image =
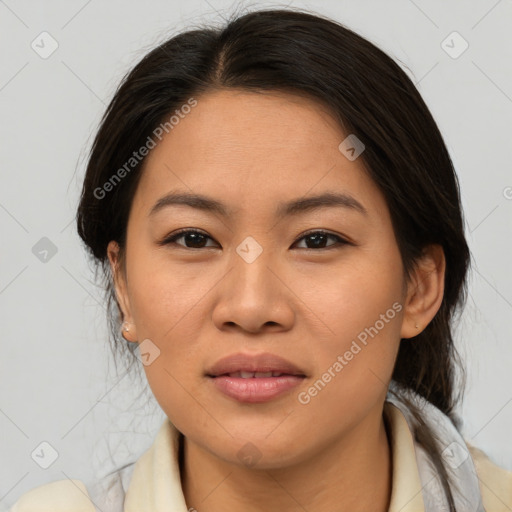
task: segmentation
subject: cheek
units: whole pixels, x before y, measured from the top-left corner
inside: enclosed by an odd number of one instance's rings
[[[332,273],[329,279],[318,280],[306,302],[322,321],[318,330],[322,335],[315,338],[315,356],[321,381],[328,381],[332,392],[325,395],[324,399],[338,400],[341,395],[351,400],[356,397],[360,399],[367,392],[371,394],[385,386],[391,376],[400,340],[400,334],[403,311],[402,296],[402,270],[400,256],[393,246],[387,251],[376,251],[361,254],[349,264],[340,265],[337,271]]]
[[[386,392],[388,382],[391,378],[400,341],[400,330],[402,314],[402,307],[399,294],[388,292],[394,288],[378,288],[374,286],[365,291],[362,287],[354,289],[354,293],[339,292],[331,297],[329,304],[331,314],[326,320],[334,334],[315,345],[316,373],[302,390],[297,400],[303,419],[307,424],[308,418],[322,417],[324,431],[327,436],[343,430],[349,430],[373,411]]]
[[[145,260],[140,254],[136,264],[130,270],[130,300],[139,342],[146,340],[146,349],[156,356],[150,356],[150,363],[143,366],[148,382],[156,399],[171,420],[186,416],[193,405],[192,396],[196,396],[197,377],[199,370],[196,363],[201,359],[201,330],[205,324],[205,311],[201,299],[205,297],[216,280],[210,273],[198,272],[194,265],[170,266],[165,261]],[[145,345],[140,345],[141,356]]]
[[[183,331],[183,326],[187,324],[189,316],[194,315],[202,306],[201,300],[205,297],[215,281],[215,277],[208,272],[201,272],[199,266],[191,263],[177,264],[171,264],[170,259],[165,257],[165,252],[143,253],[141,250],[141,256],[135,254],[133,267],[130,276],[130,285],[131,293],[130,300],[138,334],[168,344],[169,340],[175,338],[177,333],[181,331],[180,340],[183,336],[189,339],[184,341],[193,342],[195,338]],[[171,344],[179,348],[179,343]]]
[[[300,279],[295,281],[294,290],[310,310],[311,325],[315,322],[325,344],[342,348],[374,325],[386,337],[391,330],[396,333],[397,316],[402,308],[402,271],[399,256],[392,253],[385,257],[380,257],[368,251],[342,261],[337,265],[330,268],[328,272],[321,268],[314,268]],[[304,310],[305,317],[308,311]]]

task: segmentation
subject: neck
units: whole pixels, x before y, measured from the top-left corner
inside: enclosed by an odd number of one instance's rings
[[[302,509],[311,512],[330,510],[360,512],[371,510],[375,512],[384,512],[388,510],[391,493],[392,468],[391,453],[383,415],[371,426],[361,426],[346,434],[343,439],[329,444],[320,452],[296,465],[275,469],[251,469],[220,459],[184,437],[182,464],[180,470],[183,493],[189,510],[195,509],[201,512],[210,512],[242,510],[249,512],[284,512]]]

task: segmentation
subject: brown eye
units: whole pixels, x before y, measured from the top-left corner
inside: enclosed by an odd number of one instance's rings
[[[349,243],[344,239],[339,236],[325,231],[317,230],[308,233],[302,236],[298,241],[302,240],[306,240],[307,247],[301,247],[307,249],[327,249],[341,245],[345,245]],[[336,243],[326,246],[326,243],[329,238],[336,240]]]
[[[175,244],[183,246],[186,248],[198,249],[206,247],[213,247],[204,245],[208,239],[213,240],[213,239],[204,233],[200,231],[194,230],[182,230],[164,239],[159,245],[166,245]],[[179,243],[176,241],[183,239],[185,243]]]
[[[207,241],[213,239],[201,231],[188,229],[183,229],[165,238],[159,245],[179,245],[185,248],[194,249],[208,248],[215,247],[215,245],[206,245]],[[350,244],[350,242],[335,234],[320,230],[307,233],[297,240],[294,244],[295,246],[298,241],[306,240],[306,247],[298,247],[302,249],[328,249]],[[328,238],[336,241],[327,245]],[[177,241],[183,239],[183,243]]]

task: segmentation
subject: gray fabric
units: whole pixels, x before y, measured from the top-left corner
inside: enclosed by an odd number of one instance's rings
[[[433,405],[410,391],[405,392],[400,390],[393,381],[390,388],[401,394],[405,393],[420,409],[423,419],[442,445],[443,462],[455,484],[451,487],[457,511],[466,512],[485,512],[482,502],[476,470],[466,443],[448,417]],[[135,465],[135,461],[111,475],[97,480],[86,486],[97,512],[123,512],[125,495],[129,485]],[[449,512],[448,503],[440,479],[428,453],[414,440],[415,451],[422,488],[423,499],[425,506],[425,512]],[[411,433],[415,420],[411,412],[404,403],[388,392],[386,399],[401,410],[405,417]]]
[[[451,487],[457,511],[466,512],[485,512],[482,501],[477,473],[469,450],[463,438],[447,416],[435,406],[418,395],[409,391],[403,391],[392,381],[390,388],[400,395],[406,394],[411,401],[420,409],[423,420],[440,442],[443,462],[453,482]],[[414,444],[424,503],[426,512],[449,512],[448,503],[440,479],[428,453],[414,440]],[[401,410],[405,417],[411,432],[416,420],[407,406],[388,391],[386,399]]]
[[[135,466],[135,461],[112,474],[102,478],[97,479],[93,482],[86,485],[91,501],[94,505],[97,512],[123,512],[125,495],[129,485]]]

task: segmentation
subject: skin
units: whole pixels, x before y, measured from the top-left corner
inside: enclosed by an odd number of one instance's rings
[[[308,98],[276,92],[262,94],[232,90],[214,91],[197,98],[198,103],[149,154],[131,208],[127,230],[126,260],[120,260],[118,243],[111,241],[107,251],[115,278],[116,292],[125,320],[131,324],[125,339],[135,343],[149,338],[160,350],[160,355],[144,369],[153,394],[173,424],[185,435],[185,461],[181,476],[186,505],[202,512],[225,510],[265,511],[386,511],[390,503],[392,461],[382,411],[400,340],[417,335],[435,315],[442,302],[445,262],[440,246],[429,246],[410,281],[404,281],[402,264],[385,199],[366,172],[361,157],[351,162],[337,147],[347,136],[325,108]],[[204,374],[207,368],[223,356],[237,352],[256,353],[271,352],[292,361],[307,375],[300,387],[266,403],[244,404],[221,394]],[[396,302],[403,307],[308,404],[300,404],[296,395],[312,386],[350,346],[359,333],[376,322]],[[282,219],[274,217],[276,203],[326,192],[347,192],[367,208],[367,216],[349,208],[327,207]],[[159,198],[172,190],[204,194],[219,200],[234,212],[226,218],[186,206],[169,206],[150,218],[149,211]],[[189,236],[164,247],[157,243],[180,228],[196,229],[206,234],[198,246]],[[264,251],[249,264],[235,250],[247,236],[252,236]],[[236,455],[250,441],[261,455],[256,465],[248,467]],[[321,228],[350,242],[345,244],[327,236],[319,249],[304,233]]]

